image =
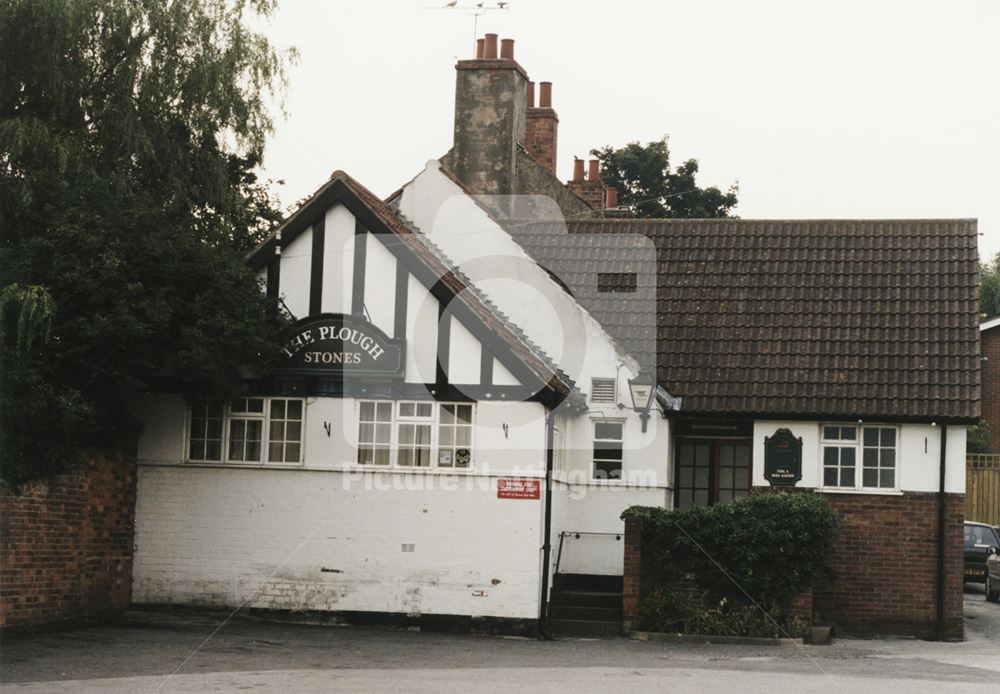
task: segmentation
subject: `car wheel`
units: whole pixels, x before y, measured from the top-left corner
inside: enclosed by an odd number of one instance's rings
[[[985,584],[985,596],[987,601],[996,602],[1000,601],[1000,592],[994,589],[990,576],[987,574]]]

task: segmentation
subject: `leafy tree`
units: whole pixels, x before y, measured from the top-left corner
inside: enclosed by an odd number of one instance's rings
[[[990,428],[988,422],[981,420],[978,424],[967,427],[967,441],[966,452],[970,454],[989,454],[993,452],[990,443]]]
[[[192,394],[230,395],[247,369],[264,368],[277,340],[258,282],[243,263],[243,255],[280,216],[267,185],[256,178],[266,135],[270,130],[269,101],[283,86],[286,59],[247,24],[254,15],[266,16],[273,11],[273,0],[8,0],[0,5],[0,310],[3,382],[0,398],[0,473],[11,483],[63,470],[77,460],[86,446],[111,444],[130,433],[128,404],[131,394],[167,381]]]
[[[980,291],[980,305],[981,317],[983,321],[1000,316],[1000,254],[997,254],[989,263],[980,263],[979,269]]]
[[[618,189],[619,204],[631,209],[635,216],[643,218],[710,218],[729,217],[732,210],[737,204],[738,187],[734,184],[724,193],[716,187],[699,188],[695,180],[698,170],[698,160],[690,159],[671,171],[667,139],[642,145],[635,141],[617,149],[607,146],[590,152],[601,161],[602,177],[605,183]]]

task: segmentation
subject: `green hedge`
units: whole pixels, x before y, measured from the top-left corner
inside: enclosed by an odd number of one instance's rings
[[[643,593],[640,613],[659,615],[642,621],[671,622],[691,615],[691,602],[676,595],[675,588],[684,583],[686,574],[694,574],[702,605],[735,616],[754,602],[770,614],[783,614],[797,594],[810,587],[816,579],[830,571],[837,526],[836,518],[823,496],[806,493],[764,493],[709,507],[696,507],[679,510],[635,506],[626,510],[621,518],[639,520],[642,526],[642,577]]]

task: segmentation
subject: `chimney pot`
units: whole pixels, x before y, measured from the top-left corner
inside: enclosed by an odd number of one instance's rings
[[[610,186],[606,188],[606,208],[611,209],[618,209],[617,192],[616,187]]]
[[[552,82],[539,82],[539,107],[544,108],[552,108],[551,100]]]
[[[475,59],[483,59],[484,55],[484,46],[485,40],[481,38],[476,40],[476,46]]]
[[[577,182],[584,180],[584,160],[574,158],[573,181]]]
[[[530,80],[527,84],[527,88],[526,92],[527,98],[527,108],[533,108],[535,104],[535,83]]]
[[[498,35],[494,33],[485,34],[483,59],[489,60],[493,60],[497,59],[497,43]]]
[[[591,159],[588,163],[588,172],[587,176],[589,181],[598,181],[600,178],[600,172],[599,161],[596,159]]]
[[[500,58],[508,60],[514,60],[514,39],[502,39],[501,41]]]

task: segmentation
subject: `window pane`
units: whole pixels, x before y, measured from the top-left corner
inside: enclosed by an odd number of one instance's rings
[[[840,486],[849,487],[855,487],[855,471],[853,467],[849,468],[843,468],[841,471],[841,482]]]
[[[269,428],[269,437],[272,442],[277,441],[283,441],[284,439],[285,426],[283,421],[271,421]]]
[[[189,449],[189,459],[194,460],[203,460],[205,452],[205,442],[202,440],[193,440],[190,442]]]
[[[456,444],[462,446],[471,446],[471,437],[472,431],[471,427],[461,427],[456,430]]]
[[[849,467],[853,468],[856,463],[856,450],[853,448],[841,448],[841,466]]]
[[[463,423],[470,424],[472,421],[472,405],[458,405],[456,408],[456,416],[457,420]]]
[[[825,426],[823,429],[823,438],[829,440],[835,440],[839,439],[839,427],[831,426]]]
[[[838,482],[838,469],[834,467],[824,467],[824,486],[837,486]]]
[[[389,444],[391,440],[391,424],[380,424],[382,423],[376,425],[376,441],[379,443]]]
[[[373,449],[369,446],[359,446],[358,455],[358,460],[359,464],[371,464],[373,461]]]
[[[694,461],[694,448],[690,445],[682,445],[680,449],[680,465],[693,465]]]
[[[732,467],[724,467],[719,469],[719,482],[720,488],[732,488],[734,485],[734,473]]]
[[[283,444],[279,442],[277,443],[272,441],[269,445],[268,450],[268,460],[272,462],[283,462]]]
[[[442,426],[439,435],[439,444],[442,446],[449,446],[453,444],[455,431],[454,427]]]
[[[390,422],[392,418],[392,405],[388,402],[378,402],[376,412],[378,421],[383,422]]]
[[[709,480],[709,469],[700,467],[695,469],[695,486],[699,488],[704,488],[708,486]]]
[[[432,414],[432,403],[419,403],[417,406],[417,415],[421,417],[430,417]]]
[[[413,450],[406,448],[400,448],[398,452],[397,463],[401,466],[413,466]]]
[[[829,446],[823,448],[823,462],[824,466],[837,466],[839,458],[837,447]]]
[[[271,400],[270,417],[276,419],[285,419],[286,400],[278,399]]]
[[[856,441],[856,427],[841,427],[840,430],[842,440]]]
[[[302,401],[298,400],[289,400],[287,406],[287,419],[294,420],[302,420]]]
[[[689,487],[693,485],[693,468],[689,467],[681,467],[679,475],[679,485],[683,487]]]
[[[621,479],[621,466],[620,462],[610,461],[595,461],[595,477],[598,479]]]
[[[895,467],[895,449],[883,449],[881,453],[881,466],[884,468],[891,468]]]
[[[878,471],[874,469],[864,469],[863,474],[863,486],[868,487],[878,487]]]
[[[300,421],[291,421],[286,424],[285,428],[286,440],[293,441],[301,441],[301,429],[302,425]]]
[[[374,441],[374,425],[362,423],[359,430],[359,442],[370,443]]]
[[[875,428],[865,427],[863,434],[863,442],[865,446],[877,446],[879,439],[879,429]]]
[[[884,469],[880,470],[880,477],[879,486],[883,488],[893,488],[895,485],[895,471],[892,469]]]
[[[380,448],[375,451],[374,460],[375,465],[388,465],[390,461],[389,456],[390,452],[388,448]]]
[[[284,462],[292,462],[297,463],[301,461],[300,455],[301,447],[300,443],[288,443],[285,447],[285,455]]]
[[[679,490],[677,496],[677,508],[687,508],[693,504],[693,491],[689,489],[684,490]]]
[[[863,452],[863,466],[867,468],[878,467],[878,449],[872,448],[865,448]]]
[[[606,422],[595,422],[595,438],[600,439],[615,439],[620,440],[622,437],[622,423]]]
[[[206,442],[205,455],[205,460],[216,461],[221,461],[222,455],[222,443],[220,439],[219,441],[210,441]]]
[[[708,491],[706,490],[694,490],[694,505],[701,506],[706,506],[709,504]]]
[[[449,424],[454,423],[455,419],[454,412],[454,405],[441,405],[440,412],[440,422],[444,424]]]
[[[362,402],[360,406],[360,419],[364,421],[374,421],[375,405],[373,402]]]
[[[896,430],[893,428],[883,428],[881,431],[881,445],[885,447],[895,447]]]
[[[747,490],[749,486],[749,468],[741,468],[736,470],[735,479],[735,488]]]

